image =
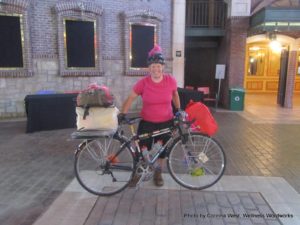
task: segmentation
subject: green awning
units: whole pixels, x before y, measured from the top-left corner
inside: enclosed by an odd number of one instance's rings
[[[250,18],[250,31],[254,32],[265,31],[300,31],[300,8],[282,8],[266,7],[259,11]]]

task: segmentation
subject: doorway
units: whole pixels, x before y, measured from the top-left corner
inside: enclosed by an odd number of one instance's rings
[[[292,100],[293,100],[293,106],[299,106],[300,102],[294,100],[300,98],[300,64],[299,49],[296,50],[298,51],[297,58],[297,67],[298,69],[295,73],[295,77],[294,88],[287,84],[287,67],[289,63],[289,51],[295,51],[295,49],[291,49],[295,44],[296,40],[285,35],[277,34],[275,38],[271,40],[266,34],[249,36],[247,39],[245,63],[244,83],[244,87],[246,91],[246,99],[247,101],[247,96],[251,99],[256,99],[258,103],[259,101],[264,98],[268,99],[267,103],[273,107],[285,107],[283,103]],[[286,88],[293,89],[293,95],[285,96]],[[249,102],[255,102],[250,100]]]
[[[208,86],[214,92],[216,91],[215,76],[215,67],[217,58],[217,44],[214,43],[214,46],[205,46],[205,42],[201,47],[187,47],[185,50],[185,76],[184,80],[185,86],[193,86],[194,88],[204,86]]]

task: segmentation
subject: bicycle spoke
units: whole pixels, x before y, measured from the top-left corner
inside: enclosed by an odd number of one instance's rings
[[[207,166],[204,166],[202,167],[212,175],[214,175],[216,174],[212,172]]]
[[[94,194],[99,195],[112,195],[124,189],[128,184],[132,177],[134,170],[134,160],[130,150],[126,148],[121,149],[121,142],[111,137],[97,139],[88,143],[76,154],[75,163],[75,174],[79,182],[85,189]]]
[[[87,147],[87,150],[89,154],[96,162],[100,163],[100,161],[99,157],[95,151],[95,150],[89,147]]]
[[[168,159],[168,165],[169,171],[174,180],[183,186],[192,189],[203,189],[209,187],[218,181],[224,172],[225,164],[225,156],[223,151],[220,145],[213,139],[204,135],[197,133],[192,133],[188,139],[187,143],[183,145],[180,138],[178,138],[170,151]]]

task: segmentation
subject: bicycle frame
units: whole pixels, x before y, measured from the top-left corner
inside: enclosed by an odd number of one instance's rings
[[[120,134],[120,132],[117,132],[115,137],[122,139],[124,142],[120,149],[115,155],[116,156],[123,150],[125,146],[127,146],[135,157],[136,162],[138,162],[142,157],[146,163],[150,165],[153,165],[156,161],[163,151],[168,149],[168,145],[173,142],[175,136],[179,133],[180,134],[178,135],[183,137],[183,133],[179,125],[175,123],[173,127],[166,128],[152,132],[139,135],[136,134],[134,128],[132,124],[130,124],[130,127],[132,135],[129,139]],[[153,157],[151,160],[147,161],[142,154],[142,152],[139,145],[139,142],[144,139],[153,138],[164,134],[170,134],[170,138],[169,139],[160,149]],[[134,146],[132,146],[131,142],[135,142]]]
[[[134,129],[133,124],[129,124],[131,131],[132,135],[129,137],[124,136],[121,127],[123,126],[120,126],[115,134],[111,138],[115,138],[124,143],[120,147],[120,149],[115,153],[113,157],[108,160],[104,166],[105,169],[110,167],[122,169],[127,170],[131,170],[131,168],[125,166],[115,165],[112,163],[124,149],[125,147],[129,148],[134,157],[135,162],[138,163],[142,158],[147,165],[153,165],[164,150],[168,151],[168,145],[172,144],[174,140],[178,135],[183,138],[186,138],[180,126],[180,122],[175,120],[174,121],[174,125],[170,127],[148,133],[146,133],[139,135],[136,134]],[[139,145],[140,140],[151,138],[159,136],[165,134],[170,134],[170,138],[160,149],[153,157],[151,160],[145,160]],[[80,151],[83,145],[89,142],[87,138],[84,143],[81,143],[78,147],[76,151]],[[134,145],[131,143],[134,142]]]

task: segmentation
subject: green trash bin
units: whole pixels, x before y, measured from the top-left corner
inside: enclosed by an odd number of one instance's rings
[[[242,88],[232,88],[229,90],[230,102],[230,110],[235,111],[242,111],[244,108],[244,102],[245,90]]]

